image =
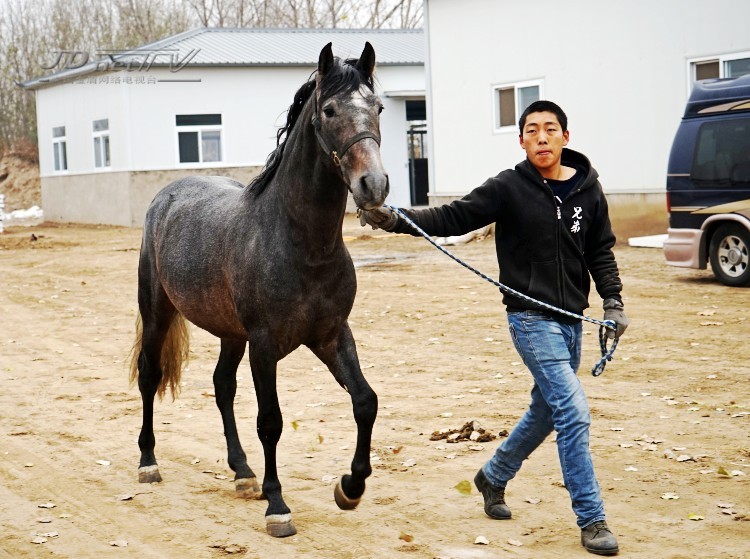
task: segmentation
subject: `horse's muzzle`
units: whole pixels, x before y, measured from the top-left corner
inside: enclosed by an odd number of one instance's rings
[[[390,188],[388,175],[384,173],[369,173],[360,176],[356,185],[352,185],[352,192],[355,204],[359,207],[366,210],[373,209],[382,206],[389,193]]]

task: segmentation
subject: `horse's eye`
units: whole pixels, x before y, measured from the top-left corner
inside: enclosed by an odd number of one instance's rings
[[[323,113],[324,113],[326,117],[332,117],[336,114],[335,113],[334,109],[330,107],[327,107],[323,109]]]
[[[379,107],[378,113],[381,114],[383,112],[384,108],[383,104],[382,106],[381,104]]]

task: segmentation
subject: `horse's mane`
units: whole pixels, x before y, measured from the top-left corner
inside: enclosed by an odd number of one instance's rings
[[[282,160],[289,134],[296,124],[306,103],[315,91],[316,85],[315,77],[311,77],[311,79],[301,86],[294,96],[294,100],[288,110],[285,125],[278,130],[276,136],[276,148],[269,154],[264,167],[260,174],[253,179],[248,186],[255,195],[259,195],[271,181],[275,175]],[[321,92],[321,98],[328,98],[337,94],[350,92],[359,89],[364,83],[371,91],[375,90],[372,76],[366,75],[356,67],[357,59],[347,59],[343,62],[336,56],[333,65],[324,76],[320,84]]]

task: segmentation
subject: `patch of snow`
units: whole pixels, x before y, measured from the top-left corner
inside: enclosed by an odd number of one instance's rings
[[[3,217],[5,219],[3,220],[18,219],[43,218],[43,210],[37,206],[33,206],[27,209],[15,210],[9,213],[5,213]]]
[[[667,234],[662,234],[658,235],[654,235],[639,237],[633,237],[628,239],[628,245],[633,247],[656,248],[663,248],[664,243],[668,236]]]

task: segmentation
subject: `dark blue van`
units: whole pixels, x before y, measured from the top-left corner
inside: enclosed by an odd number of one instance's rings
[[[698,81],[692,92],[672,146],[667,174],[667,207],[669,214],[668,237],[664,245],[664,253],[668,265],[705,269],[709,261],[714,274],[721,283],[731,286],[750,286],[750,75],[735,78]]]

